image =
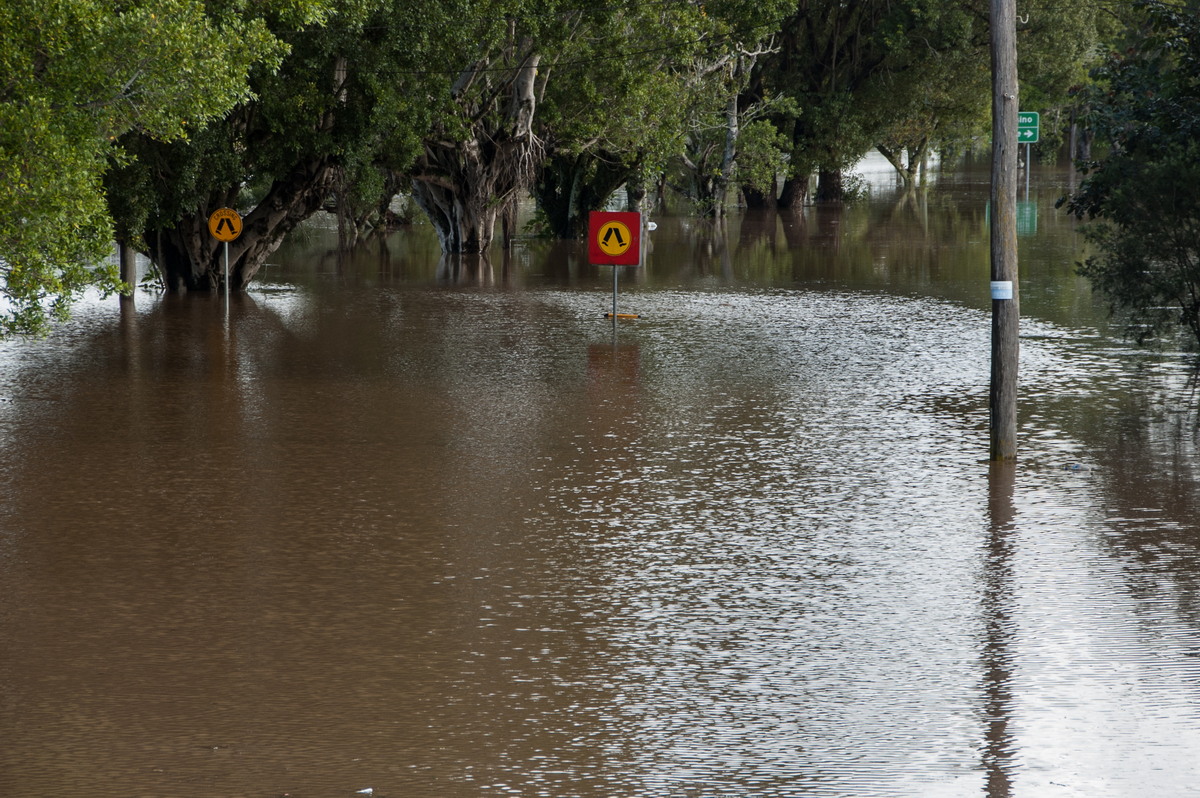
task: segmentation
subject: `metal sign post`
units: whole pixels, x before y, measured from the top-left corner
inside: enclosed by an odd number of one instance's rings
[[[229,243],[239,237],[243,227],[243,221],[241,215],[235,210],[228,208],[220,208],[213,212],[208,219],[208,227],[210,232],[215,238],[224,243],[224,267],[223,271],[226,299],[228,299],[230,288],[230,274]]]
[[[611,315],[615,324],[618,317],[618,277],[619,273],[618,268],[615,264],[612,268],[613,274],[613,286],[612,309]]]
[[[1040,141],[1040,112],[1034,112],[1018,111],[1017,142],[1026,145],[1025,167],[1026,171],[1025,194],[1025,199],[1028,200],[1032,160],[1031,151],[1031,145]]]

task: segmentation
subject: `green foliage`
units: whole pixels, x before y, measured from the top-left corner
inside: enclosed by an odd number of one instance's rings
[[[587,152],[619,153],[627,163],[647,163],[654,172],[679,150],[687,85],[679,67],[698,50],[703,14],[693,4],[627,4],[603,5],[573,14],[574,24],[560,43],[544,42],[547,53],[541,68],[545,91],[538,112],[538,132],[552,151],[574,155]]]
[[[1078,216],[1093,220],[1084,233],[1100,247],[1100,253],[1088,259],[1080,269],[1128,320],[1130,333],[1142,343],[1177,325],[1189,330],[1200,344],[1200,19],[1198,3],[1137,0],[1140,21],[1131,48],[1113,55],[1094,75],[1096,83],[1083,98],[1092,109],[1089,121],[1112,148],[1106,158],[1086,164],[1087,176],[1078,192],[1065,201],[1069,210]]]
[[[1100,40],[1101,26],[1111,17],[1099,5],[1061,0],[1043,1],[1036,4],[1029,2],[1019,3],[1018,13],[1025,22],[1018,28],[1018,63],[1022,108],[1042,111],[1068,103],[1070,90],[1087,82],[1089,69],[1093,66]]]
[[[1041,161],[1053,162],[1062,148],[1068,126],[1086,113],[1080,90],[1090,82],[1090,71],[1097,66],[1110,41],[1122,35],[1131,4],[1116,4],[1105,6],[1068,0],[1023,0],[1018,5],[1018,14],[1022,22],[1018,29],[1018,70],[1020,78],[1020,101],[1022,110],[1037,111],[1042,114],[1040,141],[1033,148]]]
[[[322,204],[328,195],[335,194],[347,219],[365,217],[381,203],[394,171],[410,166],[436,113],[442,110],[454,75],[448,54],[464,43],[458,38],[471,15],[466,7],[451,3],[422,4],[408,0],[333,0],[320,18],[297,27],[295,14],[263,13],[263,22],[289,49],[277,67],[262,64],[250,73],[246,100],[184,141],[167,142],[133,133],[121,143],[135,158],[110,172],[108,179],[110,203],[120,237],[137,242],[159,262],[170,283],[209,285],[219,262],[208,239],[198,240],[204,216],[219,206],[230,205],[248,214],[261,206],[258,225],[249,220],[236,249],[257,259],[236,262],[233,268],[253,273],[286,233]]]
[[[626,179],[637,189],[646,178],[674,168],[691,184],[712,184],[723,176],[727,104],[744,89],[756,54],[766,46],[790,2],[772,0],[751,4],[732,2],[604,5],[581,17],[568,46],[555,54],[538,126],[551,158],[539,178],[538,197],[556,231],[566,236],[579,229],[578,216],[604,202],[608,193]],[[748,120],[765,98],[750,99],[742,109]],[[559,220],[575,215],[574,225]]]
[[[540,220],[549,234],[567,238],[583,234],[588,211],[599,209],[617,187],[641,174],[660,172],[682,146],[689,86],[679,67],[697,52],[704,15],[698,7],[685,3],[643,4],[629,2],[603,5],[565,13],[570,24],[537,44],[543,56],[539,71],[541,97],[534,126],[546,155],[533,180]]]
[[[918,6],[905,24],[915,26],[906,35],[918,42],[930,36],[930,47],[910,51],[897,67],[880,76],[877,93],[871,94],[871,103],[884,125],[875,138],[874,145],[906,150],[913,156],[932,148],[940,149],[962,143],[987,132],[990,119],[991,74],[987,50],[987,29],[981,22],[980,9],[964,4],[942,4],[934,11]]]
[[[0,289],[8,305],[0,311],[0,335],[45,333],[51,320],[64,317],[73,298],[90,285],[108,291],[123,289],[110,266],[97,265],[111,247],[112,225],[105,206],[102,181],[116,139],[130,130],[161,139],[184,139],[190,131],[247,97],[246,72],[255,61],[274,66],[284,51],[259,20],[242,18],[234,5],[211,16],[200,0],[11,0],[0,7],[0,179]],[[288,13],[318,5],[290,2]]]
[[[802,177],[815,170],[840,171],[852,164],[875,145],[886,143],[897,149],[918,149],[973,129],[986,112],[988,77],[986,4],[975,0],[865,0],[851,4],[834,0],[806,0],[783,23],[780,52],[762,64],[761,84],[793,98],[801,111],[794,120],[776,120],[779,127],[790,139],[791,174]]]
[[[563,0],[8,0],[0,12],[0,270],[9,304],[0,331],[37,332],[86,286],[121,289],[111,267],[98,266],[113,236],[208,269],[196,222],[217,204],[264,211],[244,239],[263,238],[257,257],[332,192],[345,215],[371,214],[405,171],[433,183],[466,182],[463,152],[511,147],[509,171],[530,169],[545,154],[537,188],[547,220],[560,235],[620,185],[674,168],[693,183],[695,197],[718,204],[729,181],[768,191],[781,173],[843,168],[876,144],[914,152],[972,136],[987,115],[986,0],[784,0],[642,3],[626,0],[586,6]],[[1029,101],[1058,109],[1105,30],[1107,15],[1069,0],[1045,0],[1022,10],[1022,76]],[[512,88],[523,58],[540,56],[532,136],[513,129]],[[473,184],[480,209],[493,210],[525,183],[492,175]]]
[[[72,298],[93,283],[110,292],[120,287],[113,269],[95,266],[108,251],[111,239],[94,149],[79,146],[79,135],[51,123],[54,111],[44,102],[0,105],[0,278],[8,305],[0,315],[0,335],[45,333],[51,320],[66,318]]]
[[[769,121],[760,119],[745,125],[741,130],[738,140],[738,148],[736,180],[740,184],[766,194],[774,194],[778,176],[786,171],[787,165],[785,154],[788,144],[787,139]]]

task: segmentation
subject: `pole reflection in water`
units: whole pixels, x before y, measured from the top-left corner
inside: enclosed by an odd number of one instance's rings
[[[639,381],[640,359],[640,348],[635,342],[623,345],[592,344],[587,349],[588,374],[591,390],[594,394],[623,400],[634,401]]]
[[[982,604],[985,635],[982,648],[983,687],[984,699],[983,718],[985,731],[982,758],[985,770],[987,798],[1010,798],[1014,765],[1015,744],[1010,729],[1010,714],[1013,710],[1012,701],[1013,656],[1011,645],[1014,632],[1013,606],[1016,587],[1012,567],[1016,514],[1013,495],[1015,487],[1017,463],[992,461],[989,465],[987,546],[984,554]]]

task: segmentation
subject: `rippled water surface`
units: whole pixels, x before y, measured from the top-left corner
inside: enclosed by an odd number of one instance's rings
[[[1110,335],[1103,310],[1070,269],[1083,243],[1052,207],[1066,175],[1040,176],[1036,227],[1022,237],[1021,461],[1013,468],[986,463],[988,344],[986,173],[946,173],[925,198],[898,199],[886,191],[850,210],[810,209],[803,222],[735,216],[724,232],[687,218],[663,217],[645,270],[622,271],[622,309],[641,318],[610,326],[610,272],[587,266],[577,248],[526,242],[490,267],[437,264],[428,230],[412,229],[341,260],[323,253],[324,239],[289,247],[246,297],[138,297],[135,309],[96,299],[50,340],[0,344],[0,796],[348,796],[371,787],[376,796],[1155,796],[1200,795],[1200,643],[1197,416],[1190,355],[1136,350]]]

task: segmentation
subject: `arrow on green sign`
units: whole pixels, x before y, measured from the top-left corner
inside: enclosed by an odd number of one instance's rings
[[[1033,144],[1039,142],[1040,124],[1040,112],[1018,112],[1018,127],[1017,134],[1019,143]]]

